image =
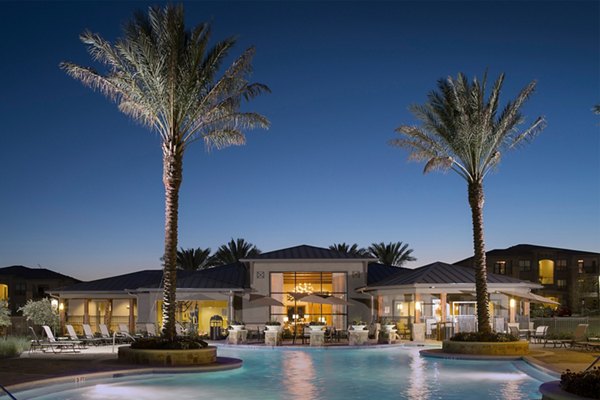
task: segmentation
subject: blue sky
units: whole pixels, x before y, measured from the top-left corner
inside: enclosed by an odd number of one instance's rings
[[[487,249],[504,248],[520,242],[600,252],[600,118],[589,110],[600,101],[599,2],[445,2],[184,2],[188,26],[212,20],[215,40],[238,34],[235,55],[255,44],[254,80],[269,85],[273,92],[247,105],[271,119],[271,129],[247,132],[247,145],[208,153],[199,143],[186,152],[180,203],[180,247],[217,247],[232,238],[243,237],[265,251],[303,244],[326,247],[335,242],[359,243],[407,241],[418,260],[408,266],[417,267],[437,260],[452,262],[472,255],[472,231],[465,184],[455,173],[422,174],[422,164],[408,162],[406,151],[388,146],[397,126],[416,122],[407,109],[411,103],[422,103],[438,79],[464,72],[470,77],[481,76],[487,67],[491,79],[505,71],[504,101],[515,96],[530,80],[538,80],[537,91],[523,109],[529,123],[542,114],[549,125],[532,144],[506,155],[497,171],[487,178],[484,216]],[[0,267],[17,264],[46,267],[84,280],[160,266],[164,235],[164,194],[161,179],[161,154],[157,136],[124,117],[111,102],[65,75],[57,65],[66,60],[94,66],[77,36],[87,28],[112,41],[136,9],[146,9],[147,2],[10,2],[2,4],[0,86],[2,117],[0,156]]]

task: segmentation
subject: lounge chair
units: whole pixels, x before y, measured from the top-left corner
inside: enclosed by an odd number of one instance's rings
[[[156,327],[154,323],[147,323],[145,324],[146,332],[148,337],[154,337],[158,336],[156,331]]]
[[[530,338],[532,343],[542,343],[546,338],[547,332],[549,327],[547,326],[541,325],[536,328],[535,332],[531,334]]]
[[[36,349],[42,350],[45,344],[36,334],[34,329],[30,325],[29,330],[31,331],[33,339],[30,342],[30,347],[29,351],[30,353],[33,351],[38,350]]]
[[[47,336],[48,342],[43,344],[42,351],[46,351],[47,348],[50,348],[54,353],[61,352],[66,349],[75,352],[79,352],[80,347],[81,349],[82,342],[73,340],[65,341],[60,341],[56,340],[49,326],[43,325],[42,327]]]
[[[120,335],[122,340],[126,342],[131,342],[135,341],[135,339],[131,334],[127,325],[125,324],[119,324],[119,332],[116,334]]]
[[[87,340],[97,340],[98,345],[99,344],[105,344],[110,342],[110,337],[96,337],[93,332],[90,325],[88,324],[82,324],[83,329],[84,331],[84,335]]]
[[[102,340],[103,339],[97,338],[79,338],[72,325],[68,324],[66,326],[68,334],[71,340],[76,341],[81,341],[83,345],[84,346],[90,344],[97,345],[95,346],[99,345]]]
[[[179,336],[184,336],[187,334],[187,330],[179,323],[177,321],[175,325],[176,331],[176,335]]]
[[[587,331],[589,324],[579,324],[576,329],[573,336],[573,340],[571,342],[571,348],[578,347],[580,347],[586,349],[588,348],[587,333]]]

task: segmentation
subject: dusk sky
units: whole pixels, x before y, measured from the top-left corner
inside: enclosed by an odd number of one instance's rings
[[[525,243],[600,252],[600,117],[590,110],[600,102],[600,3],[596,1],[502,2],[198,2],[184,3],[188,27],[212,20],[214,41],[238,35],[235,56],[251,45],[256,45],[253,80],[267,84],[273,91],[244,106],[268,116],[272,128],[247,132],[247,145],[208,153],[198,142],[187,151],[184,161],[184,178],[180,196],[179,247],[217,247],[233,238],[243,237],[265,251],[304,244],[326,247],[339,241],[367,246],[374,242],[402,241],[409,244],[418,260],[407,265],[415,268],[435,261],[454,262],[472,255],[472,229],[465,182],[453,172],[422,174],[423,163],[408,162],[408,152],[388,145],[396,127],[417,122],[407,109],[411,103],[423,103],[439,79],[462,72],[471,78],[487,71],[491,80],[506,72],[501,106],[532,80],[538,80],[537,90],[522,110],[529,123],[539,116],[547,118],[547,128],[530,144],[504,156],[499,168],[486,178],[484,218],[487,250]],[[127,118],[105,97],[67,76],[58,66],[62,60],[96,67],[77,36],[87,28],[113,42],[132,13],[157,2],[2,2],[1,21],[0,103],[2,116],[0,156],[0,267],[19,265],[48,268],[86,281],[138,270],[159,268],[164,239],[164,198],[161,151],[157,135]]]

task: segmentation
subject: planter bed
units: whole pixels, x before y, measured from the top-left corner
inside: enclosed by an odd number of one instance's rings
[[[217,348],[214,346],[210,346],[200,349],[173,350],[169,349],[158,350],[142,349],[132,349],[129,347],[119,347],[118,356],[119,360],[127,363],[149,365],[176,366],[186,366],[214,364],[217,360]]]
[[[453,341],[446,340],[448,341],[443,341],[442,350],[444,353],[457,354],[481,355],[502,356],[521,356],[529,354],[529,344],[527,341],[505,342],[475,342]]]

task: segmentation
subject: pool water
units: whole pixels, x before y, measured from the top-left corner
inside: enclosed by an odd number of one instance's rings
[[[20,400],[31,399],[55,400],[79,399],[137,399],[141,400],[174,399],[263,399],[284,400],[300,399],[304,400],[323,399],[329,400],[368,399],[376,400],[387,399],[509,399],[541,399],[538,389],[541,383],[557,379],[536,369],[523,361],[479,361],[451,360],[420,357],[419,348],[399,347],[382,349],[342,350],[284,350],[227,348],[221,347],[218,351],[219,356],[240,358],[244,361],[243,368],[228,371],[193,374],[167,374],[147,375],[87,382],[83,388],[63,385],[21,392],[14,395]]]

